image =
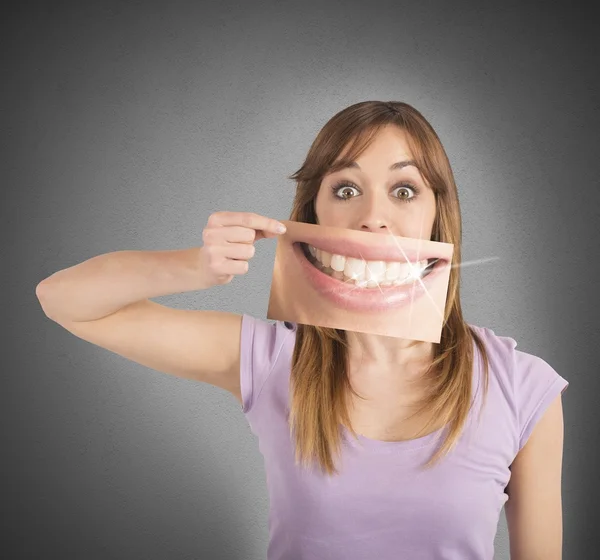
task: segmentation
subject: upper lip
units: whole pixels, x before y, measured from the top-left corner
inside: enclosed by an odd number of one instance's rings
[[[382,240],[375,245],[368,245],[360,241],[333,237],[322,238],[308,232],[302,234],[302,239],[294,239],[293,242],[304,242],[329,253],[370,261],[416,262],[428,259],[450,260],[450,255],[445,256],[446,251],[441,251],[434,248],[418,247],[420,240],[410,240],[401,244],[391,235],[378,234]],[[430,245],[437,242],[426,241],[424,245]],[[408,244],[418,246],[411,248]]]

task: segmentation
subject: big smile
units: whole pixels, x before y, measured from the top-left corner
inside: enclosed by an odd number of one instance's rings
[[[293,241],[293,250],[306,279],[316,291],[338,306],[355,311],[382,311],[407,305],[423,296],[449,262],[441,255],[431,255],[431,250],[416,252],[393,245],[388,242],[378,247],[359,246],[355,243],[313,239],[309,241]]]
[[[305,243],[301,243],[304,254],[311,264],[327,275],[346,283],[350,283],[357,287],[375,289],[379,287],[400,286],[410,284],[429,275],[438,259],[436,258],[424,259],[417,262],[403,261],[369,261],[359,258],[330,253]]]

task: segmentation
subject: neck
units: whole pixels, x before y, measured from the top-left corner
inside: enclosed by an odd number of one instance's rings
[[[347,331],[347,337],[349,345],[349,355],[352,362],[384,366],[405,366],[429,363],[433,360],[434,343],[385,336]]]

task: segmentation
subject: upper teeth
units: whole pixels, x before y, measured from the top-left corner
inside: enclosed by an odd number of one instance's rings
[[[428,263],[427,259],[415,263],[405,262],[369,261],[326,252],[308,245],[310,253],[323,267],[328,267],[334,271],[333,275],[337,277],[352,280],[360,286],[373,287],[406,284],[410,283],[421,276]]]

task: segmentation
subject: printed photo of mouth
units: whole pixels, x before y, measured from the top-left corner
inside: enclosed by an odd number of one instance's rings
[[[271,319],[419,340],[439,342],[447,293],[453,250],[452,244],[342,228],[289,221],[284,221],[288,231],[278,238],[267,317]]]
[[[336,305],[355,311],[383,311],[409,304],[417,298],[422,297],[443,268],[449,264],[447,260],[438,256],[404,249],[400,246],[370,247],[347,241],[317,240],[313,242],[293,242],[294,253],[299,262],[306,279],[317,291]]]

